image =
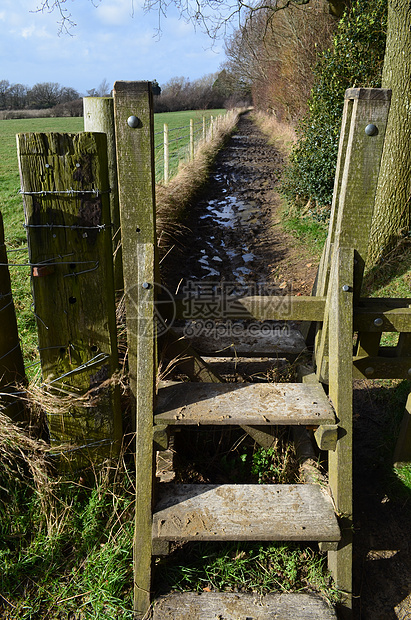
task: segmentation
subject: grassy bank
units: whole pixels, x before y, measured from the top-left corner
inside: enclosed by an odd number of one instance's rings
[[[281,197],[282,207],[281,206],[282,224],[284,229],[295,237],[297,243],[302,243],[313,255],[319,259],[328,233],[328,209],[317,213],[310,201],[303,209],[298,209],[295,205],[291,204],[283,197]],[[256,123],[261,130],[267,137],[269,143],[274,145],[278,149],[282,156],[284,161],[284,166],[286,166],[293,146],[296,142],[297,138],[294,128],[287,124],[279,122],[274,115],[268,115],[256,112],[253,116]]]

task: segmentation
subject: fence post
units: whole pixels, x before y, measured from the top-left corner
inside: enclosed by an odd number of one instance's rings
[[[375,193],[390,103],[391,90],[355,88],[346,90],[345,97],[346,110],[343,117],[343,133],[340,143],[339,161],[334,193],[339,192],[333,199],[333,207],[328,238],[320,269],[316,295],[326,295],[332,257],[336,246],[353,247],[356,253],[355,260],[355,299],[359,297],[367,250],[375,197]],[[326,309],[324,322],[316,337],[315,356],[317,367],[317,375],[320,381],[328,383],[328,310]],[[377,128],[376,133],[366,133],[365,128],[372,125]],[[346,153],[341,151],[346,144]]]
[[[338,423],[338,439],[335,450],[328,453],[329,465],[329,483],[336,510],[340,516],[341,540],[337,550],[328,551],[328,564],[337,585],[342,590],[341,611],[341,618],[349,618],[352,605],[352,531],[353,525],[352,516],[353,512],[352,501],[352,388],[353,376],[352,353],[354,278],[354,249],[345,247],[336,247],[334,254],[330,276],[329,301],[329,381],[329,395],[333,405]]]
[[[107,145],[108,165],[110,189],[110,203],[111,221],[113,225],[112,235],[113,243],[114,282],[116,291],[122,291],[124,287],[123,277],[121,237],[118,193],[117,164],[114,119],[114,105],[112,97],[83,97],[84,113],[84,130],[91,132],[101,132],[106,134],[107,138]]]
[[[194,160],[194,121],[191,117],[190,122],[190,149],[189,153],[190,157],[189,157],[191,162],[192,161]]]
[[[206,139],[206,119],[204,115],[202,118],[202,138],[204,142]]]
[[[0,411],[4,412],[16,422],[25,420],[23,403],[12,395],[16,390],[16,385],[25,382],[25,372],[23,360],[18,333],[15,311],[12,294],[5,241],[2,215],[0,212],[0,315],[1,319],[0,340],[0,391],[5,394],[11,392],[10,396],[0,396]]]
[[[44,396],[49,399],[47,411],[52,446],[68,445],[64,455],[72,469],[83,468],[91,463],[96,464],[117,454],[121,445],[122,429],[119,390],[113,379],[118,366],[107,156],[107,140],[104,134],[81,133],[77,134],[43,134],[27,133],[17,135],[19,164],[32,275],[32,280],[43,381]]]
[[[210,136],[210,140],[213,140],[214,134],[214,118],[211,114],[210,119],[210,130],[209,132]]]
[[[156,275],[155,189],[153,110],[151,82],[116,82],[114,86],[114,102],[118,159],[120,210],[122,230],[127,332],[128,341],[130,386],[135,409],[136,431],[136,496],[134,550],[134,609],[139,619],[146,614],[150,604],[151,564],[152,558],[152,514],[153,452],[153,413],[156,370],[156,350],[154,316],[155,284]]]
[[[165,185],[167,185],[169,181],[169,129],[168,124],[164,124],[164,181]]]

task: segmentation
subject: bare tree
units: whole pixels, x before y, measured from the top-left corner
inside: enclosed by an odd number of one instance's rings
[[[28,94],[31,106],[37,108],[47,108],[55,106],[59,103],[60,87],[59,83],[44,82],[46,83],[37,83],[31,88]]]
[[[240,24],[244,16],[256,13],[262,10],[266,10],[273,13],[289,7],[309,4],[310,0],[188,0],[143,0],[143,6],[146,12],[155,11],[158,15],[158,31],[161,32],[162,19],[165,17],[170,6],[176,7],[179,12],[180,16],[206,32],[213,38],[226,34],[227,26],[235,20]],[[68,7],[68,0],[41,0],[37,10],[45,12],[58,12],[59,35],[63,32],[69,33],[76,24]],[[329,6],[330,13],[337,17],[341,16],[344,9],[349,4],[351,0],[325,0]],[[130,0],[132,15],[134,12],[134,0]],[[105,0],[95,0],[99,3]]]
[[[323,0],[311,0],[310,4],[301,6],[292,6],[286,11],[273,12],[267,9],[249,15],[242,26],[226,41],[226,51],[227,61],[225,65],[231,75],[235,75],[239,84],[243,83],[252,91],[254,104],[260,109],[276,111],[277,116],[294,120],[306,111],[307,102],[313,82],[312,68],[315,63],[318,52],[328,46],[336,21],[325,12]]]

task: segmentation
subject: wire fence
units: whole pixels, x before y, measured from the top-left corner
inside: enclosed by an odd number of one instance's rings
[[[164,124],[163,130],[155,133],[155,171],[157,183],[164,182],[166,185],[170,179],[177,173],[179,165],[182,162],[193,160],[198,146],[202,141],[208,141],[213,139],[214,132],[220,121],[223,115],[215,116],[204,117],[199,121],[190,118],[190,124],[170,129],[168,124]]]

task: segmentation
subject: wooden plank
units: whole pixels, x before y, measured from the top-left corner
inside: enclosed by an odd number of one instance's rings
[[[199,383],[174,383],[159,389],[157,406],[155,412],[155,424],[194,425],[312,425],[331,424],[335,423],[334,413],[321,385],[306,385],[299,383],[256,383],[252,384],[240,383],[211,384]]]
[[[277,434],[274,427],[266,425],[252,426],[242,425],[241,428],[258,444],[265,449],[272,448],[276,443],[277,438]]]
[[[374,356],[378,356],[380,346],[380,342],[382,333],[374,332],[359,332],[356,346],[355,355],[357,357]]]
[[[175,319],[222,319],[222,307],[224,307],[223,318],[230,319],[280,320],[311,321],[322,321],[324,316],[325,298],[321,297],[299,296],[286,296],[261,296],[225,297],[221,299],[214,309],[210,305],[210,298],[200,296],[196,297],[176,298],[173,310],[175,310]]]
[[[13,300],[6,247],[5,243],[3,221],[0,211],[0,315],[1,319],[0,340],[0,390],[3,394],[0,398],[0,411],[7,414],[15,422],[22,421],[26,418],[23,402],[11,394],[16,393],[17,385],[26,383],[23,358],[19,338],[14,304]],[[4,395],[11,392],[10,396]]]
[[[387,305],[382,302],[378,303],[371,303],[371,300],[361,300],[362,306],[367,305],[367,307],[362,307],[356,306],[354,310],[354,331],[378,333],[395,331],[400,332],[411,332],[411,307],[409,307],[408,300],[403,300],[404,307],[387,308]]]
[[[174,593],[158,599],[155,603],[153,613],[153,620],[173,620],[185,618],[192,620],[313,620],[333,620],[337,618],[334,609],[328,606],[324,600],[311,594],[301,593],[281,593],[262,595],[243,593],[217,592],[201,593],[189,592],[185,593]]]
[[[318,485],[312,484],[286,485],[166,485],[156,507],[153,517],[153,538],[182,542],[186,541],[211,540],[217,541],[230,540],[243,541],[250,540],[283,541],[338,541],[341,536],[330,498]]]
[[[151,521],[152,487],[154,471],[153,458],[153,409],[156,372],[156,337],[154,317],[156,270],[155,194],[153,112],[151,86],[150,82],[116,82],[114,86],[114,106],[118,169],[119,194],[123,252],[123,269],[125,293],[130,385],[135,411],[136,451],[136,496],[134,550],[134,610],[138,618],[144,616],[150,605],[151,571]]]
[[[366,298],[360,297],[359,301],[355,305],[355,309],[367,308],[371,309],[382,306],[385,309],[401,308],[408,307],[411,305],[411,298],[390,298],[376,297]]]
[[[253,382],[261,381],[266,382],[274,375],[276,368],[280,371],[287,366],[288,361],[295,359],[295,357],[284,353],[274,357],[266,357],[262,358],[254,357],[204,357],[202,358],[213,372],[218,372],[220,376],[234,375],[235,376],[243,376],[246,381],[251,381],[250,376]]]
[[[339,426],[338,439],[335,451],[329,452],[329,482],[336,509],[341,518],[342,538],[338,551],[328,551],[329,566],[339,588],[344,592],[343,612],[348,617],[352,604],[352,464],[352,339],[353,305],[354,253],[352,249],[339,248],[336,253],[330,280],[329,371],[329,395],[335,409],[337,420]]]
[[[410,379],[411,375],[411,356],[398,358],[394,357],[371,356],[369,357],[353,357],[353,378],[358,379]],[[395,347],[392,352],[395,353]]]
[[[213,382],[218,383],[222,381],[221,377],[214,371],[210,367],[201,357],[191,344],[189,340],[180,335],[175,330],[170,328],[161,339],[160,344],[161,349],[160,358],[168,362],[166,368],[174,370],[178,368],[180,372],[185,373],[192,381]]]
[[[106,135],[93,133],[61,134],[26,133],[17,135],[19,163],[29,250],[43,380],[48,391],[56,398],[67,393],[84,398],[83,402],[62,403],[58,411],[49,412],[48,421],[52,446],[69,445],[68,459],[74,469],[97,463],[119,452],[122,434],[119,388],[106,383],[118,369],[116,326],[107,163]],[[65,458],[60,465],[67,466]]]
[[[106,133],[107,139],[108,171],[109,175],[110,193],[110,208],[112,227],[113,257],[115,290],[122,291],[124,287],[123,278],[122,255],[120,221],[118,188],[116,144],[115,137],[114,108],[114,101],[112,97],[83,97],[84,117],[84,131],[101,132]]]
[[[175,333],[180,337],[185,337],[201,356],[230,357],[254,357],[297,356],[307,349],[303,336],[299,330],[291,328],[286,324],[266,324],[262,326],[254,324],[250,326],[245,323],[234,323],[230,321],[218,321],[208,325],[194,322],[183,328],[174,328]]]

